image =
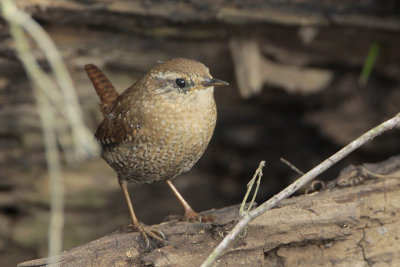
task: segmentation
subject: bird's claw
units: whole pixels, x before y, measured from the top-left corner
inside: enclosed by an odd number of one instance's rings
[[[161,231],[157,229],[150,227],[141,223],[137,223],[136,225],[132,225],[133,228],[141,234],[144,239],[146,243],[146,249],[150,247],[150,242],[149,237],[150,237],[163,244],[166,238],[165,234]]]

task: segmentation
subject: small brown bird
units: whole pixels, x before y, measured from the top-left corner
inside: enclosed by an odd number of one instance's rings
[[[114,87],[98,67],[92,64],[85,66],[86,71],[94,86],[101,101],[101,107],[104,117],[95,134],[102,147],[102,156],[113,169],[117,172],[120,185],[126,199],[134,228],[141,233],[149,247],[149,236],[162,242],[164,237],[163,233],[139,222],[135,215],[127,189],[127,183],[152,183],[158,181],[166,181],[184,207],[186,219],[195,219],[199,217],[179,193],[170,180],[175,177],[190,170],[204,152],[209,143],[215,127],[217,113],[213,94],[214,86],[229,85],[226,82],[212,78],[207,67],[201,63],[180,57],[157,65],[122,93],[118,94]]]

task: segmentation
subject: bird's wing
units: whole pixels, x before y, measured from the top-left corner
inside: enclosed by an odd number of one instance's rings
[[[114,145],[122,143],[131,142],[137,139],[143,132],[142,125],[143,119],[140,115],[139,107],[135,105],[131,106],[126,103],[127,99],[123,97],[118,97],[115,102],[111,110],[105,117],[97,129],[95,136],[103,146]]]

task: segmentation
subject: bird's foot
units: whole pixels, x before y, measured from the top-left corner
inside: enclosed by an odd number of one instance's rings
[[[144,239],[146,243],[146,248],[149,248],[150,246],[150,242],[149,237],[163,244],[166,238],[164,234],[164,233],[157,229],[151,227],[139,222],[135,223],[137,224],[131,225],[130,225],[134,230],[139,232],[142,236]]]

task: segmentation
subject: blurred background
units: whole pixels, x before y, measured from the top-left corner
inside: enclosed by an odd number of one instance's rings
[[[122,92],[158,62],[177,57],[187,57],[203,62],[215,77],[229,82],[231,86],[216,89],[215,96],[218,108],[218,122],[213,138],[205,154],[190,172],[175,179],[174,183],[195,209],[201,211],[239,203],[243,199],[247,184],[261,160],[267,161],[257,202],[263,202],[299,176],[279,159],[283,157],[305,172],[369,129],[398,113],[400,104],[400,7],[399,1],[341,0],[265,1],[255,0],[241,1],[229,0],[143,1],[67,0],[62,1],[40,0],[17,1],[18,6],[40,23],[53,39],[62,54],[76,86],[86,123],[93,133],[102,118],[98,98],[83,68],[86,63],[94,63],[101,67],[118,90]],[[0,32],[0,266],[13,266],[18,262],[46,256],[49,213],[49,187],[40,120],[29,81],[18,58],[6,22],[1,18]],[[68,249],[107,234],[129,223],[129,214],[114,172],[102,159],[97,158],[64,170],[66,201],[64,249]],[[130,186],[131,197],[139,219],[148,224],[159,223],[170,214],[180,214],[184,211],[165,183]],[[318,178],[325,180],[334,179],[345,165],[381,161],[400,152],[399,131],[392,131],[361,148]],[[50,70],[41,51],[36,48],[35,55],[44,69]]]

